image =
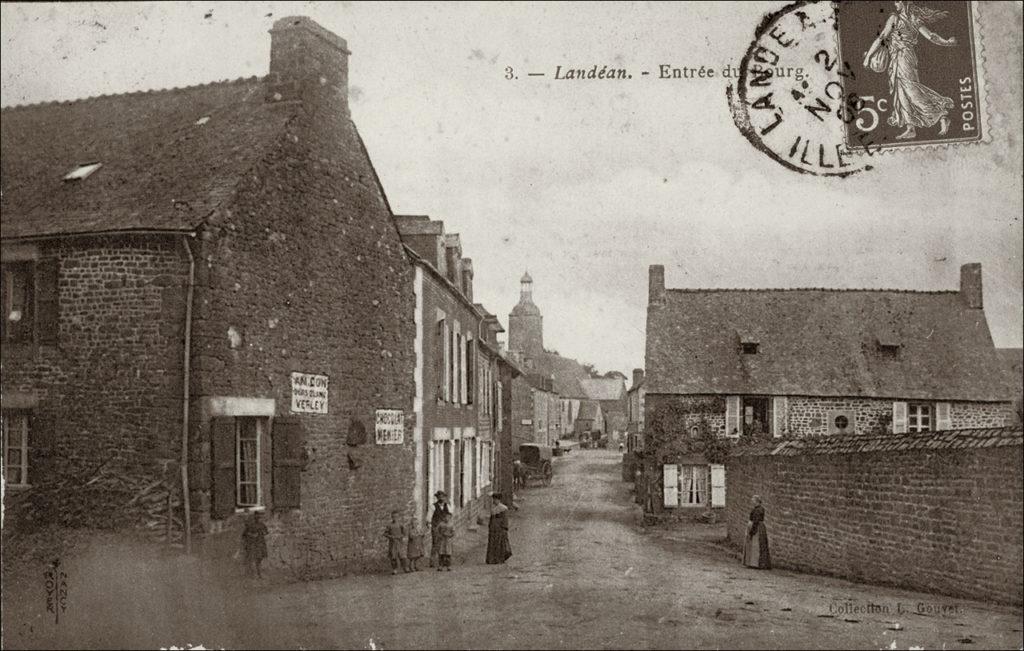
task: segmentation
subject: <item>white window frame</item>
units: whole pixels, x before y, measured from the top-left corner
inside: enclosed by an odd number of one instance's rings
[[[3,474],[9,488],[18,488],[30,486],[29,479],[28,449],[30,413],[25,410],[4,409],[2,414],[3,442]],[[15,449],[20,449],[19,458],[16,465],[11,463],[9,448],[10,436],[12,432],[12,419],[20,431],[20,446]],[[18,467],[21,482],[10,482],[9,477],[8,467]]]
[[[263,501],[262,460],[262,440],[264,435],[265,419],[261,417],[237,416],[235,420],[235,499],[236,509],[241,510],[259,509],[265,506]],[[255,463],[256,478],[255,482],[243,482],[241,469],[243,460],[241,459],[243,422],[251,419],[255,424],[255,438],[256,442]],[[242,487],[244,483],[250,485],[254,483],[256,488],[256,502],[252,504],[242,503]]]
[[[708,503],[709,497],[708,467],[703,465],[688,465],[680,464],[678,474],[678,494],[680,507],[705,507]],[[687,481],[691,481],[696,488],[691,490],[687,490]],[[698,501],[691,501],[690,496],[695,493]],[[701,480],[698,482],[698,472]]]
[[[935,410],[933,405],[929,403],[917,402],[907,402],[907,432],[912,433],[920,433],[934,431]]]

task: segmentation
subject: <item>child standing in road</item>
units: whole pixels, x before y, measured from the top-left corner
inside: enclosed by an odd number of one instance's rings
[[[410,527],[408,542],[407,554],[411,572],[419,571],[418,564],[419,559],[423,557],[423,546],[425,534],[420,524],[414,521]]]
[[[400,513],[396,510],[391,512],[391,521],[387,526],[384,534],[389,543],[389,549],[388,554],[392,569],[392,574],[396,576],[400,565],[404,572],[409,572],[406,550],[408,533],[405,525],[399,519]]]
[[[452,540],[455,533],[452,523],[452,517],[450,513],[445,515],[442,521],[437,527],[438,539],[439,542],[438,551],[439,562],[438,571],[451,571]]]

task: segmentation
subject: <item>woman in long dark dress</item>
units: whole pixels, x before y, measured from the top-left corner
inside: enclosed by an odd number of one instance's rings
[[[508,522],[507,515],[508,507],[502,503],[502,494],[496,492],[492,497],[492,507],[489,522],[486,564],[503,564],[512,554],[508,537]]]
[[[753,507],[749,517],[747,532],[744,544],[743,562],[745,566],[760,569],[771,569],[771,563],[767,532],[765,525],[765,511],[760,496],[755,495],[752,499]]]

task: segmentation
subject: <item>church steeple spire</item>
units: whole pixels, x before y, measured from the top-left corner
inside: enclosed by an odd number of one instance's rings
[[[520,279],[520,298],[518,303],[512,310],[509,316],[509,349],[513,351],[519,351],[528,356],[537,355],[543,352],[543,329],[541,312],[533,300],[533,280],[528,271]]]
[[[527,270],[521,279],[521,287],[520,302],[532,302],[532,290],[533,280]]]

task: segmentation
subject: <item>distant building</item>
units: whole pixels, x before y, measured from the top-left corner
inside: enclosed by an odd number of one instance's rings
[[[675,404],[689,412],[678,426],[680,436],[696,434],[702,425],[720,436],[800,437],[893,432],[897,433],[1002,426],[1012,422],[1012,396],[993,346],[983,308],[981,265],[963,265],[959,291],[929,291],[799,289],[787,290],[712,290],[666,289],[661,265],[651,266],[646,341],[646,430],[663,405]],[[656,500],[658,509],[724,504],[724,477],[698,457],[685,465],[664,468],[663,499]]]
[[[509,358],[521,367],[525,373],[550,380],[550,386],[534,380],[533,387],[546,393],[544,399],[549,400],[555,395],[558,416],[551,418],[556,428],[544,437],[552,440],[572,437],[575,431],[574,422],[580,408],[580,402],[588,397],[581,385],[581,381],[591,379],[591,373],[579,362],[545,349],[543,335],[543,317],[533,298],[533,279],[527,271],[521,279],[519,301],[509,314]],[[521,388],[519,394],[525,399],[531,395]],[[521,420],[535,420],[528,415],[517,420],[521,429]],[[525,406],[521,408],[528,412],[533,411]]]
[[[602,423],[601,431],[608,439],[609,443],[617,444],[625,439],[627,424],[626,412],[627,408],[625,383],[621,377],[605,377],[601,378],[591,378],[580,380],[580,384],[588,399],[597,400],[601,405]]]
[[[414,292],[416,299],[416,338],[415,465],[414,514],[423,522],[427,520],[435,492],[442,489],[448,494],[457,524],[473,523],[488,503],[493,477],[496,362],[489,343],[500,326],[482,307],[473,303],[473,268],[471,259],[463,257],[459,234],[445,233],[443,223],[424,216],[395,216],[395,222],[414,264]]]
[[[627,452],[634,452],[643,450],[643,436],[645,401],[646,390],[644,384],[644,369],[634,369],[632,385],[627,391],[627,429],[628,433]]]

